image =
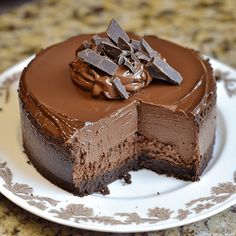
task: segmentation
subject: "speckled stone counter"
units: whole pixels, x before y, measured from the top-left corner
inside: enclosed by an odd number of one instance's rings
[[[19,61],[47,46],[60,41],[76,34],[91,32],[100,32],[106,30],[106,27],[111,18],[116,18],[125,29],[130,31],[134,31],[141,34],[154,34],[171,40],[188,47],[192,47],[198,50],[202,53],[218,59],[236,69],[236,0],[216,1],[180,1],[170,0],[166,1],[162,0],[150,1],[139,0],[135,1],[119,0],[114,1],[62,0],[45,0],[23,5],[12,11],[0,15],[0,72]],[[50,222],[28,213],[12,203],[0,194],[0,235],[106,235],[103,233],[97,233],[75,229]],[[213,235],[236,235],[236,207],[233,206],[219,214],[199,222],[185,226],[157,232],[148,233],[147,235],[200,235],[206,236]],[[135,234],[138,235],[145,235],[147,234]]]

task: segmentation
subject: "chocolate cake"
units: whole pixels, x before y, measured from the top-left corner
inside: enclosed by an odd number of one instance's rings
[[[124,32],[114,19],[108,28],[107,32],[96,35],[89,34],[76,36],[41,51],[36,56],[24,70],[21,77],[19,87],[19,95],[23,141],[25,151],[32,163],[42,175],[56,185],[77,195],[82,196],[97,192],[108,193],[107,185],[119,178],[127,178],[129,171],[145,168],[161,174],[188,181],[197,181],[211,158],[214,144],[216,120],[216,84],[209,61],[204,59],[195,51],[154,36],[148,36],[140,37],[134,34]]]

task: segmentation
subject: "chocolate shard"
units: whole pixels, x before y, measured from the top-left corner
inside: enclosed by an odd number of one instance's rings
[[[121,55],[118,60],[118,65],[122,65],[123,64],[125,60],[124,61],[125,56]]]
[[[128,67],[133,74],[135,74],[137,71],[137,63],[134,62],[133,64],[128,58],[124,57],[124,65]]]
[[[168,81],[167,77],[162,73],[159,71],[159,72],[153,68],[153,65],[149,65],[147,68],[149,72],[149,73],[152,77],[152,78],[164,81]]]
[[[118,43],[118,39],[119,37],[124,39],[125,41],[130,42],[130,39],[126,32],[122,30],[122,29],[115,19],[112,19],[106,33],[109,38],[117,44]]]
[[[140,44],[143,50],[147,52],[149,57],[151,58],[154,57],[160,57],[160,54],[156,51],[153,49],[152,48],[146,41],[143,37],[140,42]]]
[[[116,78],[115,77],[112,81],[113,85],[114,86],[116,90],[122,98],[128,99],[129,95],[126,90],[122,83],[121,83],[120,79]]]
[[[102,46],[104,54],[108,56],[110,58],[114,60],[115,59],[116,59],[121,55],[122,51],[122,50],[114,45],[114,44],[106,42],[102,42]]]
[[[182,81],[183,79],[179,72],[178,72],[173,68],[165,61],[158,57],[154,57],[151,63],[148,63],[147,67],[150,73],[153,77],[154,78],[165,80],[165,79],[170,82],[176,85],[179,85]]]
[[[152,59],[150,57],[146,55],[143,51],[137,51],[135,54],[138,59],[141,60],[146,61],[144,62],[148,62]]]
[[[102,44],[100,42],[99,46],[98,44],[94,50],[97,54],[101,55],[103,52]]]
[[[142,50],[141,49],[140,41],[138,40],[133,40],[132,38],[131,43],[131,44],[135,52]]]
[[[110,75],[114,76],[118,68],[118,65],[116,64],[108,58],[104,56],[102,56],[90,49],[86,49],[77,53],[78,57],[89,64],[105,72]]]
[[[92,38],[92,42],[97,46],[102,42],[102,38],[100,36],[96,35],[95,34]]]
[[[78,51],[80,51],[91,47],[91,45],[89,41],[86,40],[82,42],[82,43],[77,50]]]
[[[154,65],[153,60],[154,62],[154,58],[155,57],[151,58],[149,62],[146,65],[146,67],[149,73],[152,77],[153,78],[162,80],[167,81],[167,79],[165,75]]]
[[[97,35],[94,35],[92,38],[92,42],[96,45],[94,46],[98,46],[102,43],[108,43],[112,44],[112,41],[108,38],[103,38]]]
[[[137,57],[134,52],[131,52],[131,58],[134,62],[138,64],[139,63],[140,63],[139,59]]]
[[[126,56],[130,57],[131,56],[131,52],[129,51],[127,51],[123,50],[122,53],[123,56],[128,57]]]
[[[100,43],[106,43],[113,44],[113,42],[108,38],[102,38],[102,42]]]
[[[130,43],[123,39],[124,38],[119,37],[118,40],[117,46],[121,49],[123,50],[130,51],[131,51],[132,53],[133,49]]]
[[[91,45],[89,41],[85,40],[82,44],[83,44],[84,49],[90,48]]]

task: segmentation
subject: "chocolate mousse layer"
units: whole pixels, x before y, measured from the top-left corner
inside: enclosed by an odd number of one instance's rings
[[[35,57],[24,71],[20,80],[19,93],[24,146],[29,158],[41,174],[57,185],[81,196],[97,191],[104,191],[104,186],[125,175],[128,171],[143,168],[147,168],[162,174],[167,174],[181,179],[194,181],[198,179],[211,157],[214,143],[216,110],[216,85],[209,62],[203,59],[196,51],[185,48],[154,36],[147,36],[143,37],[149,44],[165,58],[172,67],[182,75],[183,79],[182,83],[178,86],[159,80],[152,81],[149,85],[131,95],[125,100],[110,100],[102,96],[94,98],[91,93],[80,88],[71,78],[69,64],[76,59],[75,53],[78,48],[85,40],[90,41],[93,35],[79,35],[43,50]],[[138,39],[137,35],[129,34],[131,38]],[[129,73],[127,68],[121,73]]]

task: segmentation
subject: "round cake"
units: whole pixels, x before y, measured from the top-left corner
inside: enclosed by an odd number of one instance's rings
[[[107,32],[95,36],[91,34],[76,36],[41,51],[36,56],[24,70],[21,77],[19,87],[19,95],[23,141],[23,145],[26,153],[31,162],[42,175],[56,185],[77,195],[82,196],[95,192],[108,193],[107,185],[119,178],[124,178],[130,183],[128,171],[145,168],[158,173],[184,180],[197,181],[212,157],[215,136],[216,118],[216,85],[210,64],[195,51],[154,36],[139,37],[133,34],[127,34],[119,28],[114,30],[117,26],[112,23]]]

